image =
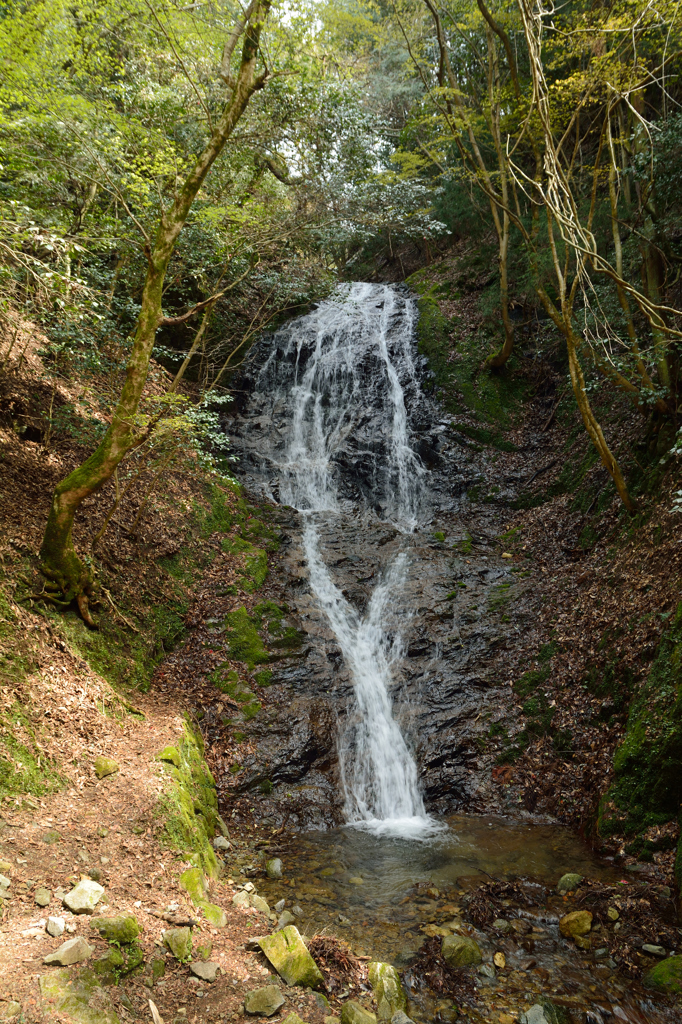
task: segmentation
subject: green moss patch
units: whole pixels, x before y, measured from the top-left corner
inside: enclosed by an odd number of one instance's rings
[[[199,866],[211,877],[217,877],[218,865],[211,843],[216,831],[218,816],[215,782],[204,760],[203,753],[203,740],[200,734],[187,722],[182,739],[175,749],[180,756],[180,765],[165,760],[160,763],[168,782],[166,791],[159,801],[158,814],[163,819],[162,838],[166,845],[183,853],[196,858]]]
[[[599,827],[602,834],[618,831],[630,835],[637,835],[653,825],[660,825],[677,818],[682,800],[682,602],[671,625],[663,635],[646,680],[630,705],[625,737],[614,757],[615,781],[603,806]]]

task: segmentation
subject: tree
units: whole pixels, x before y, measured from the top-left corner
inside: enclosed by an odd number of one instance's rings
[[[129,451],[142,440],[136,419],[157,331],[164,320],[162,308],[163,288],[169,263],[192,206],[209,172],[233,133],[254,93],[265,85],[269,76],[267,64],[259,74],[260,41],[272,0],[253,0],[242,19],[238,20],[225,45],[220,73],[231,91],[202,151],[177,191],[173,200],[161,213],[154,238],[145,232],[145,253],[148,264],[138,319],[124,385],[105,437],[91,456],[64,479],[55,490],[40,552],[43,572],[65,605],[75,599],[84,619],[93,625],[88,606],[92,591],[91,573],[76,552],[72,537],[74,517],[83,500],[103,486]],[[243,40],[240,66],[234,78],[230,73],[232,54],[241,35]]]

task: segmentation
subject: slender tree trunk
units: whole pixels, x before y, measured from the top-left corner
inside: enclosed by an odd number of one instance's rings
[[[265,84],[266,74],[256,75],[260,37],[272,0],[257,0],[249,9],[250,17],[246,25],[241,64],[231,95],[209,141],[170,207],[162,213],[153,247],[147,247],[148,267],[138,322],[123,388],[108,431],[96,451],[60,483],[55,490],[41,549],[42,570],[54,589],[60,591],[65,603],[76,598],[83,617],[92,625],[88,609],[88,599],[92,593],[92,577],[75,551],[72,534],[75,515],[82,501],[103,486],[136,441],[136,415],[145,384],[157,329],[163,321],[162,304],[163,287],[168,265],[193,203],[206,177],[244,112],[253,93]]]

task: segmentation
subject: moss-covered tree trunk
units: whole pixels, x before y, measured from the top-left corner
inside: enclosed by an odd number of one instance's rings
[[[162,305],[163,284],[170,260],[193,203],[206,177],[244,112],[253,93],[265,84],[267,73],[257,74],[260,37],[272,0],[257,0],[249,9],[249,17],[244,26],[244,41],[239,72],[231,85],[232,91],[209,141],[170,207],[162,213],[153,245],[147,248],[148,266],[137,327],[126,371],[126,379],[108,431],[96,451],[60,483],[55,490],[40,553],[43,571],[53,592],[60,595],[58,603],[67,604],[76,599],[82,615],[92,625],[87,603],[93,586],[90,573],[75,551],[72,534],[75,515],[82,501],[103,486],[140,436],[136,428],[136,416],[146,380],[156,332],[163,320]]]

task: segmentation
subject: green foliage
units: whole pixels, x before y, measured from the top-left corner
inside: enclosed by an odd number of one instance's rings
[[[256,623],[249,615],[245,607],[241,607],[228,613],[225,620],[225,637],[228,647],[229,657],[233,660],[246,663],[248,670],[252,672],[256,665],[269,661],[269,655],[258,632]]]

